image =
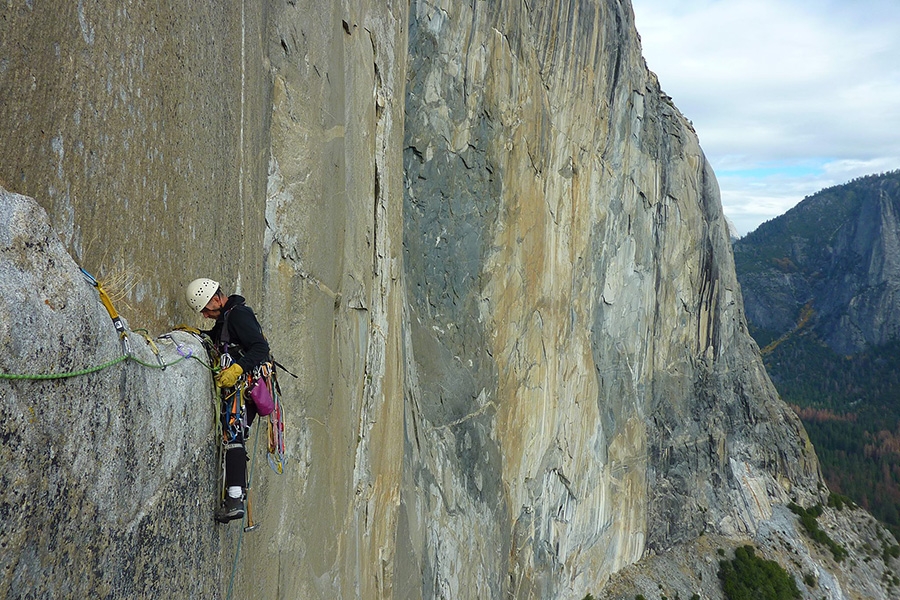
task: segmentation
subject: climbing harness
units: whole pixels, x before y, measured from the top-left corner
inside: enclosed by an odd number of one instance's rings
[[[223,484],[223,501],[224,499],[224,453],[231,448],[241,447],[242,436],[248,429],[246,406],[248,395],[253,403],[254,401],[249,391],[259,386],[265,386],[273,406],[268,412],[260,411],[257,404],[257,416],[259,420],[266,419],[267,441],[267,462],[275,473],[282,475],[286,461],[284,426],[284,411],[281,399],[281,391],[277,381],[276,371],[271,363],[267,361],[248,374],[244,374],[239,378],[238,382],[224,398],[221,419],[221,425]],[[230,363],[230,356],[224,354],[220,359],[221,368],[226,368]],[[261,425],[256,428],[258,435]]]
[[[257,410],[260,418],[268,417],[267,432],[267,460],[273,471],[279,475],[283,473],[286,460],[284,432],[284,412],[281,400],[281,391],[277,379],[277,366],[294,377],[298,377],[275,361],[271,359],[261,364],[250,373],[241,374],[235,389],[241,389],[241,421],[246,425],[246,416],[243,410],[243,405],[246,395],[251,395],[256,386],[265,385],[266,399],[271,398],[271,411],[267,405],[261,406],[262,410]],[[232,346],[228,326],[230,310],[224,314],[219,352],[220,368],[224,369],[232,364],[229,350]]]

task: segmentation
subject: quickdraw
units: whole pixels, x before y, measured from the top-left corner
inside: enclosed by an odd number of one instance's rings
[[[113,323],[116,330],[119,334],[124,354],[130,357],[131,349],[126,332],[126,328],[124,324],[107,293],[99,281],[87,271],[83,268],[79,267],[86,280],[97,289],[101,302],[106,309]]]
[[[157,361],[157,363],[162,370],[165,370],[166,365],[161,358],[159,348],[149,334],[146,329],[139,329],[137,330],[132,330],[133,332],[138,334],[142,336],[145,340],[147,344],[151,349]]]
[[[277,370],[279,369],[296,379],[298,376],[287,369],[280,363],[273,360],[272,365],[271,389],[275,406],[269,417],[268,454],[268,461],[272,470],[279,474],[283,472],[284,465],[287,460],[285,446],[285,417],[281,397],[282,393],[277,378]]]
[[[244,386],[239,385],[234,388],[232,393],[224,399],[223,440],[223,444],[227,445],[232,444],[240,444],[243,432],[244,409],[243,390]]]

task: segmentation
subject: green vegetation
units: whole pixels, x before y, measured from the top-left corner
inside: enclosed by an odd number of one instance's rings
[[[720,560],[719,576],[722,581],[724,594],[727,600],[790,600],[802,598],[800,592],[793,578],[777,562],[756,557],[753,546],[746,545],[737,549],[733,560]]]
[[[835,560],[840,563],[847,556],[847,552],[845,548],[831,539],[824,530],[819,527],[817,519],[822,513],[822,506],[816,505],[809,509],[805,509],[793,502],[789,504],[789,509],[799,516],[801,523],[813,540],[829,548],[831,551]]]
[[[891,557],[895,559],[900,558],[900,545],[895,545],[889,546],[885,543],[883,547],[882,556],[883,561],[887,564]]]
[[[831,492],[828,499],[828,506],[834,508],[839,511],[843,510],[844,506],[853,507],[855,506],[855,503],[849,498],[840,494],[835,493]]]

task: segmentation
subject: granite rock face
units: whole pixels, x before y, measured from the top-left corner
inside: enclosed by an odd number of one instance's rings
[[[589,586],[651,551],[661,551],[708,531],[747,536],[792,494],[815,495],[818,467],[798,420],[778,401],[747,335],[717,184],[688,123],[671,104],[641,60],[630,9],[615,2],[546,3],[540,6],[416,3],[411,8],[406,140],[405,261],[410,310],[408,435],[403,502],[410,540],[423,573],[423,597],[456,597],[468,588],[490,597],[582,597]]]
[[[3,372],[48,372],[107,361],[120,351],[114,330],[74,263],[103,275],[116,269],[149,273],[124,295],[123,311],[134,329],[200,323],[181,300],[184,283],[203,274],[246,296],[260,318],[276,357],[300,378],[280,377],[287,411],[288,469],[279,477],[264,466],[252,467],[253,506],[260,528],[240,539],[237,525],[217,529],[210,521],[217,486],[209,376],[195,361],[159,372],[131,362],[63,382],[0,382],[4,410],[11,414],[1,452],[22,487],[6,485],[3,506],[20,505],[19,489],[45,521],[11,521],[1,541],[21,550],[38,529],[48,531],[43,549],[5,570],[1,584],[11,597],[57,591],[114,597],[224,597],[237,548],[234,596],[275,598],[584,598],[624,567],[658,553],[676,552],[703,534],[752,540],[788,500],[814,504],[823,494],[815,456],[797,419],[777,399],[746,328],[715,179],[692,130],[643,63],[630,5],[616,0],[544,2],[246,2],[219,7],[80,2],[56,11],[35,3],[0,8],[0,86],[0,176],[9,188],[33,196],[48,215],[20,196],[3,195],[20,215],[0,235],[11,283],[1,282]],[[56,429],[51,459],[30,420],[43,413]],[[18,154],[9,142],[17,136],[34,142]],[[119,445],[129,463],[104,462]],[[32,313],[49,327],[31,335]],[[132,343],[152,361],[142,337]],[[25,249],[46,246],[33,260]],[[77,556],[69,544],[92,548]]]
[[[328,2],[302,1],[282,3],[270,13],[269,54],[273,83],[266,218],[263,312],[270,343],[279,360],[300,376],[298,381],[284,376],[290,463],[284,477],[261,476],[261,534],[249,540],[244,593],[289,598],[389,598],[394,577],[403,434],[403,361],[400,335],[404,302],[401,252],[402,236],[402,145],[406,44],[406,2]]]
[[[218,594],[224,537],[213,526],[185,526],[191,523],[209,524],[216,498],[216,474],[206,466],[215,463],[211,379],[205,366],[182,356],[192,353],[206,361],[206,352],[196,338],[180,331],[157,343],[162,361],[173,364],[164,371],[125,361],[89,374],[59,380],[0,380],[0,396],[4,417],[0,425],[0,458],[4,467],[0,483],[0,539],[3,545],[0,595],[6,598],[102,597],[107,598],[168,597],[171,589],[192,597],[214,597]],[[101,365],[123,355],[113,325],[92,286],[88,284],[50,226],[46,213],[30,198],[0,191],[0,372],[27,374],[69,373]],[[135,357],[150,364],[159,364],[145,339],[132,333],[129,337]]]
[[[241,287],[248,298],[259,298],[263,235],[270,95],[269,74],[262,62],[266,3],[230,2],[224,5],[149,3],[138,0],[83,0],[58,4],[28,1],[5,2],[0,8],[0,117],[0,183],[9,190],[33,197],[47,210],[53,228],[77,262],[94,273],[127,272],[133,285],[129,299],[132,317],[144,327],[159,329],[171,326],[173,319],[187,320],[181,300],[184,283],[203,274]]]

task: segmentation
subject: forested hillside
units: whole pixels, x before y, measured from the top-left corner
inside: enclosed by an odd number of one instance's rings
[[[829,487],[834,492],[846,496],[869,510],[897,535],[900,531],[900,384],[900,343],[896,342],[850,356],[837,354],[821,342],[814,333],[807,332],[788,339],[763,356],[766,367],[783,398],[800,416],[813,442]]]
[[[759,345],[768,371],[782,397],[799,414],[815,446],[829,488],[870,510],[896,533],[900,532],[900,365],[900,338],[896,335],[900,280],[896,242],[899,235],[897,216],[900,212],[900,171],[862,178],[815,194],[781,217],[771,220],[735,244],[735,262],[744,297],[751,333]]]

